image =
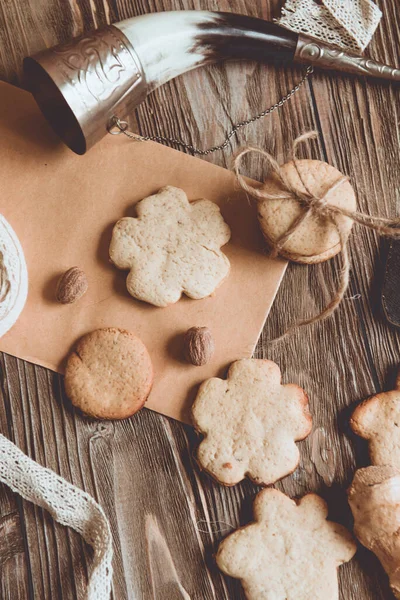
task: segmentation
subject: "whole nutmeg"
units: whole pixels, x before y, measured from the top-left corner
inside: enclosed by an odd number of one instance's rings
[[[199,366],[205,365],[211,358],[214,352],[215,347],[211,332],[207,327],[192,327],[185,333],[184,340],[184,352],[186,360],[194,365]]]
[[[56,296],[57,301],[63,304],[68,304],[73,303],[82,297],[88,289],[88,283],[86,275],[83,270],[77,267],[72,267],[61,276],[58,282]]]

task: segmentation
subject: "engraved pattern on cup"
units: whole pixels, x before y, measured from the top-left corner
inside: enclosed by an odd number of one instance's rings
[[[138,66],[123,40],[118,38],[114,30],[108,29],[86,35],[80,39],[53,49],[59,60],[58,66],[69,82],[82,95],[82,84],[89,94],[84,94],[85,102],[94,106],[99,103],[108,103],[112,96],[120,97],[124,93],[127,86],[131,85],[132,79],[139,76]]]

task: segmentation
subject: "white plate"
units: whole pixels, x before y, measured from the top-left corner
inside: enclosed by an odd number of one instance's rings
[[[22,247],[14,231],[10,225],[2,215],[0,215],[0,338],[14,325],[23,309],[26,301],[28,289],[28,276],[26,263]]]

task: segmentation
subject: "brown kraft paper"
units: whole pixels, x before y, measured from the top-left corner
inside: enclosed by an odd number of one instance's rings
[[[94,329],[111,326],[131,330],[144,341],[152,357],[155,373],[154,385],[146,406],[163,414],[187,422],[189,407],[199,383],[212,376],[223,376],[229,363],[237,359],[251,356],[285,270],[286,261],[268,259],[257,221],[256,213],[244,194],[237,189],[234,175],[229,171],[152,142],[134,142],[122,136],[108,136],[84,156],[77,156],[64,146],[52,132],[28,93],[0,81],[0,210],[18,235],[25,252],[29,275],[29,292],[26,306],[17,323],[0,341],[0,350],[26,360],[62,373],[66,356],[79,337]],[[181,187],[191,200],[205,197],[217,203],[232,231],[231,241],[223,248],[232,263],[230,275],[211,297],[201,300],[191,300],[184,296],[178,303],[165,308],[157,308],[135,300],[127,293],[125,285],[126,273],[115,268],[108,260],[108,250],[113,224],[123,216],[135,216],[134,203],[166,185]],[[191,326],[208,326],[212,332],[216,349],[212,360],[201,368],[183,362],[182,335]],[[55,301],[56,282],[60,275],[71,266],[78,266],[87,272],[89,291],[76,304],[62,305]]]

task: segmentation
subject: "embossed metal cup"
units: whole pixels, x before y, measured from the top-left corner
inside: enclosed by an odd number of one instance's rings
[[[43,113],[62,140],[76,153],[83,154],[106,134],[111,118],[123,105],[125,114],[143,100],[146,94],[145,78],[138,58],[129,40],[117,27],[109,26],[74,39],[71,43],[61,45],[24,59],[24,70],[28,87],[32,92]]]

